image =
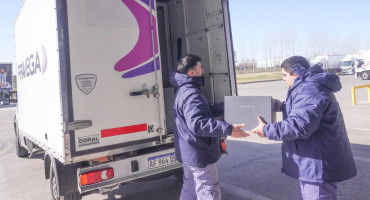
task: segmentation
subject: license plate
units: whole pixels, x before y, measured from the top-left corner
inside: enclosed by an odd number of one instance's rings
[[[162,167],[178,163],[176,159],[175,153],[173,152],[174,153],[170,153],[153,157],[148,158],[148,168],[150,169]]]

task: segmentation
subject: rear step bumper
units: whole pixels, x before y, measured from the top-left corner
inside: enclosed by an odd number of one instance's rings
[[[102,188],[107,187],[112,187],[116,185],[121,183],[130,181],[149,176],[172,170],[183,167],[179,162],[162,166],[163,167],[150,168],[149,163],[149,158],[151,158],[163,155],[174,153],[174,148],[170,149],[142,155],[125,159],[107,163],[91,167],[81,168],[80,167],[77,171],[78,182],[79,190],[81,194]],[[114,168],[114,177],[111,179],[97,183],[85,186],[81,186],[80,181],[80,175],[89,172],[104,169],[107,168]]]

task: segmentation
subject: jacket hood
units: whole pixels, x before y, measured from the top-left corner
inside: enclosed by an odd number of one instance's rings
[[[314,82],[319,84],[329,89],[333,92],[337,92],[338,91],[342,88],[341,84],[340,79],[338,76],[333,73],[329,72],[324,72],[322,68],[318,65],[316,64],[307,70],[302,66],[298,64],[292,67],[292,70],[298,74],[298,76],[295,82],[295,84],[301,81],[304,82]]]
[[[203,76],[197,77],[192,77],[185,74],[184,74],[177,72],[172,72],[170,76],[170,81],[171,85],[177,88],[182,86],[186,84],[189,84],[194,85],[199,87],[204,85],[204,78]]]

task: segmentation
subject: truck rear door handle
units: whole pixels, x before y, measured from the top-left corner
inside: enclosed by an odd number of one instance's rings
[[[130,92],[130,96],[135,96],[146,95],[148,99],[150,97],[150,93],[149,90],[141,90],[143,91],[138,91]]]
[[[92,126],[92,120],[75,120],[77,121],[68,122],[64,122],[63,126],[64,128],[64,132],[68,131],[84,129]]]
[[[158,97],[160,96],[158,90],[159,90],[159,86],[158,85],[154,85],[151,90],[148,89],[144,89],[140,91],[136,91],[130,92],[130,96],[135,96],[146,95],[148,99],[149,97],[150,99],[150,94],[154,94],[152,95],[156,98],[160,98]]]

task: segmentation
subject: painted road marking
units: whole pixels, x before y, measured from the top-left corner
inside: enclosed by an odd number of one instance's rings
[[[354,130],[366,131],[370,131],[370,129],[366,129],[358,128],[351,128]]]
[[[345,113],[342,115],[347,116],[353,116],[366,117],[370,117],[370,115],[362,114],[349,114]]]
[[[356,156],[354,156],[354,159],[357,160],[363,161],[370,162],[370,159],[369,158],[365,158]]]

